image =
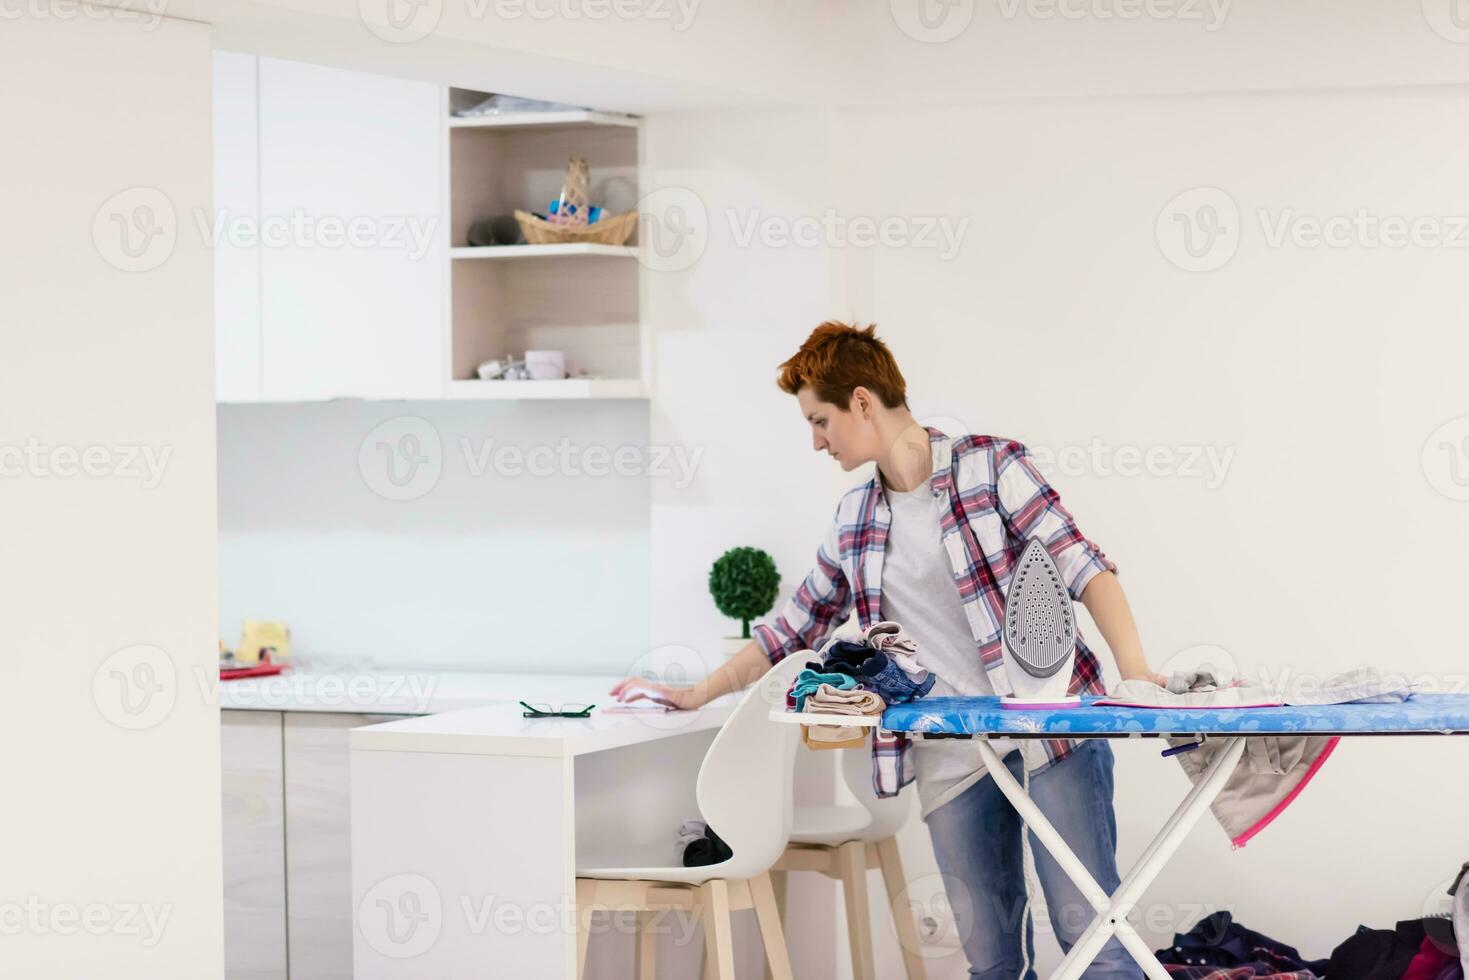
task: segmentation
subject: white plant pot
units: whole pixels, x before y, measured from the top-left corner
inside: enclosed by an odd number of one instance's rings
[[[725,659],[729,659],[741,651],[754,638],[748,639],[740,637],[726,637],[721,639],[721,654]]]

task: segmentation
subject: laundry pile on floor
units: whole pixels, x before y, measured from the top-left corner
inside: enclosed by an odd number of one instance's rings
[[[818,652],[822,660],[808,662],[806,668],[797,675],[787,695],[787,709],[798,712],[879,717],[889,704],[903,703],[927,695],[938,678],[920,663],[916,644],[896,622],[882,621],[869,626],[856,638],[833,637]],[[860,746],[866,739],[865,729],[856,726],[814,725],[805,726],[807,746],[814,748],[843,748]]]
[[[1469,868],[1467,861],[1449,888],[1443,912],[1396,923],[1392,929],[1376,929],[1360,924],[1355,933],[1335,947],[1328,959],[1305,960],[1295,948],[1239,925],[1228,911],[1217,912],[1200,921],[1187,933],[1177,934],[1171,947],[1156,954],[1171,976],[1180,980],[1399,980],[1464,980],[1469,971]]]

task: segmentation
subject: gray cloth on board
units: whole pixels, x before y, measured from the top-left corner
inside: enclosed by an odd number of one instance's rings
[[[1285,736],[1246,736],[1244,754],[1210,808],[1234,847],[1242,847],[1280,813],[1305,786],[1338,743],[1336,736],[1293,735]],[[1220,689],[1211,673],[1202,671],[1180,676],[1177,672],[1166,690],[1145,681],[1125,681],[1112,696],[1158,706],[1246,708],[1242,705],[1279,703],[1279,699],[1264,685],[1239,685]],[[1197,748],[1175,755],[1191,782],[1197,786],[1228,739],[1204,738]],[[1367,692],[1361,683],[1334,688],[1361,696]],[[1199,740],[1189,737],[1172,737],[1167,740],[1174,748]]]
[[[1337,736],[1246,736],[1244,755],[1211,805],[1212,812],[1229,837],[1233,846],[1240,847],[1266,826],[1301,790],[1336,745]],[[1225,747],[1227,739],[1207,737],[1198,748],[1175,756],[1191,782],[1196,785],[1202,780],[1209,765]],[[1180,746],[1197,740],[1186,737],[1172,737],[1167,740],[1171,746]]]

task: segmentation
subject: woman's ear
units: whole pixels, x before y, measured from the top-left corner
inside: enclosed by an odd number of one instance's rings
[[[853,406],[860,418],[865,421],[871,421],[873,414],[873,398],[871,392],[863,386],[857,386],[853,391],[851,398]]]

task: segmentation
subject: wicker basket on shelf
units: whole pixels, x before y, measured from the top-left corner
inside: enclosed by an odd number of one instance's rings
[[[622,245],[630,238],[637,222],[637,211],[631,211],[616,215],[604,215],[595,223],[586,222],[590,210],[589,171],[585,158],[575,157],[570,160],[558,205],[558,220],[545,220],[525,211],[515,210],[515,216],[529,244],[588,243]]]
[[[621,245],[626,243],[636,226],[638,213],[631,211],[613,216],[603,216],[597,223],[569,225],[549,222],[525,211],[515,210],[515,216],[528,243],[534,244],[585,243]]]

